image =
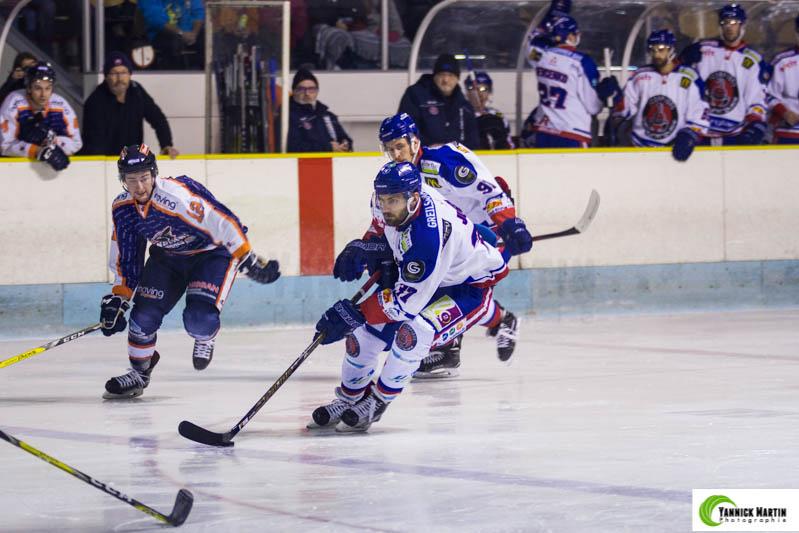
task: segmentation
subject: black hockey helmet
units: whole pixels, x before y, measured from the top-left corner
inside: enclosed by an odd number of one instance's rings
[[[129,173],[145,170],[150,170],[153,177],[156,177],[158,172],[155,155],[145,143],[138,145],[130,145],[123,148],[117,163],[120,181],[124,181],[125,175]]]
[[[50,63],[42,61],[38,61],[35,65],[28,67],[25,74],[24,81],[25,88],[29,89],[34,82],[38,80],[44,80],[51,81],[54,85],[56,82],[56,74]]]

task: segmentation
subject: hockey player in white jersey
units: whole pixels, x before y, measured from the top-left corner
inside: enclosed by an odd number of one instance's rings
[[[774,139],[777,144],[799,144],[799,44],[775,56],[772,62],[773,73],[768,88],[768,103],[771,114],[771,121],[774,125]],[[797,34],[797,40],[799,40],[799,15],[795,20],[795,27]]]
[[[705,83],[705,97],[710,109],[709,120],[710,126],[704,144],[719,145],[756,145],[761,143],[767,130],[765,80],[768,69],[760,54],[746,44],[744,38],[747,17],[744,9],[739,4],[728,4],[718,11],[722,39],[706,39],[690,45],[680,55],[681,63],[695,67]]]
[[[696,145],[700,143],[708,128],[708,105],[702,98],[704,90],[702,80],[693,68],[674,63],[676,39],[670,30],[658,30],[651,33],[647,40],[647,46],[651,59],[651,64],[637,69],[625,86],[622,97],[617,100],[612,117],[612,128],[627,120],[632,120],[632,141],[635,146],[654,147],[671,145],[674,158],[679,161],[687,160]]]
[[[605,101],[620,90],[616,77],[610,76],[600,81],[596,64],[589,56],[576,50],[580,40],[580,31],[576,20],[569,15],[556,15],[547,20],[545,25],[532,31],[528,39],[528,62],[535,70],[538,84],[539,104],[532,116],[532,127],[535,137],[533,145],[538,148],[586,148],[592,142],[591,119],[603,109]]]
[[[81,149],[82,143],[77,116],[67,101],[62,97],[54,92],[56,74],[50,64],[45,62],[39,62],[27,69],[25,76],[25,88],[10,93],[0,108],[0,129],[2,133],[0,148],[2,155],[16,157],[26,157],[45,162],[55,170],[62,170],[69,165],[69,156]]]
[[[412,164],[390,162],[383,166],[375,178],[374,187],[377,210],[373,204],[374,217],[381,220],[380,241],[388,246],[397,264],[399,278],[393,287],[377,291],[360,306],[343,299],[326,311],[315,327],[324,336],[323,345],[347,338],[340,385],[336,388],[334,401],[315,409],[308,427],[312,429],[336,426],[337,431],[365,431],[380,418],[390,402],[396,399],[410,380],[413,373],[431,349],[461,335],[485,316],[491,303],[492,287],[509,272],[506,263],[498,250],[484,241],[475,225],[451,203],[424,191],[418,169]],[[382,369],[377,369],[379,353],[390,350]],[[378,381],[371,385],[375,373]]]
[[[273,283],[280,275],[278,261],[265,261],[252,251],[246,235],[247,229],[231,211],[221,203],[202,185],[186,176],[171,178],[159,177],[155,156],[145,144],[124,147],[118,161],[119,178],[125,191],[116,198],[112,205],[113,232],[110,249],[109,266],[116,277],[112,292],[102,298],[100,317],[103,335],[109,336],[127,329],[125,313],[133,301],[128,330],[128,355],[132,370],[106,381],[105,399],[125,399],[141,395],[150,382],[150,376],[160,357],[156,350],[157,334],[164,316],[169,313],[185,293],[187,302],[182,316],[185,329],[195,341],[192,356],[194,369],[205,370],[213,355],[215,338],[220,328],[220,314],[238,271],[259,283]],[[145,263],[145,250],[149,242],[149,256]]]

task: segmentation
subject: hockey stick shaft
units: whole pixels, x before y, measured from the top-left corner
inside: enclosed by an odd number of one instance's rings
[[[540,235],[533,236],[532,241],[538,241],[584,233],[588,228],[596,215],[600,204],[600,196],[596,190],[592,190],[585,210],[582,216],[575,226],[563,231]]]
[[[35,456],[48,463],[98,489],[163,522],[176,526],[181,525],[187,518],[193,503],[193,496],[187,489],[182,489],[178,494],[174,510],[170,515],[166,515],[110,487],[106,483],[99,481],[18,439],[0,430],[0,438]]]
[[[0,368],[7,367],[23,360],[34,356],[63,344],[77,339],[89,333],[91,333],[101,328],[101,323],[97,323],[90,326],[65,336],[33,349],[4,360],[0,362]]]
[[[188,421],[182,421],[178,428],[181,435],[189,439],[203,444],[219,446],[232,446],[231,441],[249,422],[255,415],[321,343],[324,339],[324,335],[320,334],[315,336],[313,341],[275,382],[241,420],[229,432],[222,434],[208,431]],[[357,303],[375,283],[380,275],[380,271],[376,271],[349,301]]]

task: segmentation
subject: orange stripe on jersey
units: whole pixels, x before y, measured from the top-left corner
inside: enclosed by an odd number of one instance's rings
[[[35,159],[37,155],[38,146],[33,144],[30,144],[28,150],[28,157],[32,159]]]
[[[240,259],[249,252],[251,251],[251,247],[248,241],[241,246],[236,250],[232,254],[234,258],[239,259]]]
[[[215,212],[230,223],[238,233],[242,241],[247,242],[247,238],[241,229],[240,225],[226,214],[214,206],[210,202],[206,202],[211,208]],[[200,200],[204,200],[203,198],[199,197],[183,183],[174,178],[170,177],[168,178],[164,178],[186,190],[193,198],[197,198]]]
[[[133,295],[133,291],[129,288],[125,286],[119,285],[115,285],[112,289],[112,294],[125,297],[129,301]]]

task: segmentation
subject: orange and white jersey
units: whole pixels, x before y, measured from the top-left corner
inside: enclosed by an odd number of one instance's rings
[[[174,178],[157,177],[152,195],[146,204],[138,205],[128,192],[121,194],[113,201],[112,212],[114,227],[110,248],[109,267],[115,275],[114,293],[130,298],[137,286],[144,264],[144,252],[148,242],[169,254],[189,255],[224,247],[235,259],[240,259],[250,251],[250,245],[246,236],[247,229],[231,211],[221,203],[202,185],[186,176]]]
[[[0,109],[0,151],[4,156],[34,158],[38,147],[20,139],[20,124],[37,114],[32,108],[27,98],[25,89],[11,92]],[[40,119],[48,129],[53,131],[56,136],[55,142],[59,145],[66,155],[72,155],[82,148],[82,143],[77,116],[68,102],[58,94],[53,93],[46,108],[42,110]]]

